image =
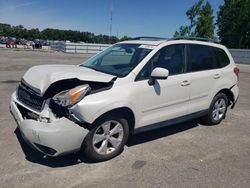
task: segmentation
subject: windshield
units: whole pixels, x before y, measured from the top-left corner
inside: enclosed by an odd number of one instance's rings
[[[91,58],[84,63],[79,66],[81,66],[93,69],[102,72],[114,75],[121,77],[125,76],[137,66],[139,62],[143,60],[149,53],[152,49],[147,48],[146,49],[144,45],[136,44],[117,44],[111,47]]]

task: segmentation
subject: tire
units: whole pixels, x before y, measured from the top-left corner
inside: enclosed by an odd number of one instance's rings
[[[94,126],[93,127],[84,139],[81,150],[85,158],[92,162],[99,162],[108,160],[113,158],[120,154],[123,150],[125,144],[126,144],[129,134],[129,128],[128,121],[121,114],[117,113],[110,113],[99,118],[90,126]]]
[[[225,118],[228,106],[228,100],[227,96],[223,93],[218,93],[213,99],[209,108],[207,115],[206,115],[201,119],[203,124],[208,125],[216,125],[218,124]]]

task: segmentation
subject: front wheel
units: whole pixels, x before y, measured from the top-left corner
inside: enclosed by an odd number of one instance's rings
[[[213,100],[208,111],[208,114],[202,118],[202,122],[209,125],[216,125],[218,124],[225,118],[227,110],[228,104],[228,100],[227,96],[223,93],[220,93],[216,95]]]
[[[102,117],[95,122],[94,121],[93,127],[85,138],[83,143],[82,150],[83,153],[85,157],[92,161],[97,162],[108,160],[118,155],[123,149],[127,141],[129,133],[129,128],[127,120],[120,114],[112,113],[113,114],[108,114]]]

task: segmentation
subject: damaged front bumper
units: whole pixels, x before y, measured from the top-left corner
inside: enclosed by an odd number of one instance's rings
[[[12,93],[11,99],[10,110],[17,123],[23,138],[27,142],[33,146],[36,149],[46,155],[51,156],[56,156],[69,153],[80,150],[83,141],[88,132],[88,130],[78,125],[72,121],[64,117],[60,118],[51,118],[47,117],[43,120],[44,119],[28,119],[22,114],[22,110],[19,108],[26,108],[27,110],[31,110],[21,103],[16,99],[16,93]],[[42,114],[37,113],[35,114],[39,117]],[[31,113],[35,113],[33,110]]]

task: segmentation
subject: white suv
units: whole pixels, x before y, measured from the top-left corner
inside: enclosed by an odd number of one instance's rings
[[[119,154],[126,143],[130,133],[146,130],[201,117],[204,123],[213,125],[218,124],[224,119],[229,105],[233,107],[237,100],[239,92],[238,86],[239,70],[236,66],[232,57],[226,47],[213,42],[194,39],[153,40],[152,38],[139,38],[135,40],[122,42],[114,45],[91,58],[81,65],[44,65],[32,67],[26,72],[16,90],[11,97],[11,111],[17,122],[24,139],[33,147],[48,156],[56,156],[80,150],[84,153],[86,157],[94,161],[101,161],[110,159]]]

